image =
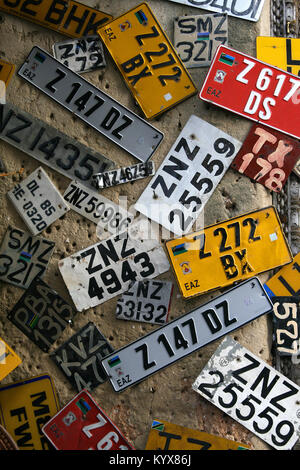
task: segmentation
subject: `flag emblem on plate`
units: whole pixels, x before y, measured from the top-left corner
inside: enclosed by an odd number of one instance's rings
[[[161,431],[165,430],[164,429],[164,424],[158,421],[153,420],[151,428],[154,429]]]
[[[18,259],[21,259],[25,261],[30,261],[32,257],[32,255],[24,251],[23,250],[20,254],[20,258]]]
[[[174,247],[172,247],[172,251],[174,256],[176,256],[187,252],[186,245],[185,243],[178,245]]]
[[[235,57],[233,56],[227,55],[229,54],[222,53],[219,59],[219,61],[223,63],[231,66],[234,65],[235,59]]]
[[[142,10],[139,10],[139,11],[135,13],[135,15],[140,23],[140,24],[145,25],[149,24],[148,23],[148,19],[147,17]]]
[[[120,356],[115,356],[109,360],[108,359],[108,363],[111,368],[121,363],[121,361],[119,357]]]
[[[43,63],[45,61],[46,57],[46,55],[45,57],[42,53],[38,52],[36,53],[34,58],[41,63]]]
[[[209,33],[204,32],[200,33],[198,31],[197,36],[197,41],[204,40],[209,40]]]

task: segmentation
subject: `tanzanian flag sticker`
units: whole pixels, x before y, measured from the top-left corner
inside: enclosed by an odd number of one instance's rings
[[[159,431],[163,431],[164,429],[164,424],[158,421],[153,420],[151,428],[154,429],[158,430]]]
[[[235,61],[235,57],[233,56],[227,55],[229,54],[222,53],[219,59],[219,61],[223,63],[228,65],[233,66]]]
[[[197,35],[197,41],[205,40],[209,40],[209,33],[203,32],[202,33],[198,32]]]
[[[172,251],[174,256],[176,256],[187,252],[188,250],[186,248],[186,244],[184,243],[179,245],[178,245],[174,247],[172,247]]]
[[[39,52],[36,53],[34,58],[41,63],[42,63],[46,60],[46,56]]]
[[[108,360],[108,363],[111,368],[116,366],[117,365],[121,363],[121,361],[119,357],[120,356],[114,356],[114,357]]]
[[[139,23],[143,25],[147,25],[148,23],[148,19],[146,15],[144,14],[143,10],[139,10],[139,11],[135,13],[136,18],[138,19]]]

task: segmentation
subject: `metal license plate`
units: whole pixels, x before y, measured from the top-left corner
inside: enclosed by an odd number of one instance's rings
[[[185,67],[189,68],[206,67],[210,65],[217,48],[220,44],[227,45],[228,41],[228,29],[227,14],[219,13],[202,15],[192,16],[183,16],[174,19],[174,45]]]
[[[223,341],[195,381],[192,388],[198,393],[273,447],[279,450],[290,450],[298,439],[300,434],[300,390],[298,386],[238,343],[228,336]]]
[[[190,231],[194,222],[203,210],[207,202],[235,156],[241,145],[237,140],[196,116],[192,115],[182,130],[163,162],[135,205],[135,209],[177,235],[182,235]]]
[[[290,356],[299,353],[300,349],[300,297],[286,297],[280,296],[278,297],[273,297],[272,301],[274,305],[273,314],[273,343],[279,355],[284,356]]]
[[[249,449],[249,446],[238,442],[189,428],[171,423],[164,420],[159,419],[157,420],[153,420],[150,432],[149,433],[145,450],[245,450]]]
[[[52,380],[49,375],[42,375],[31,378],[0,387],[0,422],[11,435],[15,441],[20,450],[50,450],[52,447],[42,432],[42,428],[46,423],[59,409],[59,404],[54,385]]]
[[[86,186],[92,188],[92,175],[97,172],[101,172],[112,168],[116,164],[99,153],[94,151],[51,126],[15,106],[7,103],[4,105],[0,105],[0,138],[11,145],[34,158],[70,179],[76,179],[81,182]]]
[[[117,301],[116,316],[118,319],[129,320],[157,324],[163,324],[167,322],[170,308],[171,298],[173,291],[173,285],[171,282],[155,280],[150,281],[145,280],[143,281],[135,282],[127,291],[123,293],[121,298]]]
[[[18,71],[18,75],[33,85],[96,130],[141,161],[147,161],[158,147],[163,138],[163,134],[147,122],[68,68],[39,47],[34,47],[24,63]]]
[[[53,184],[43,168],[39,167],[24,180],[18,184],[6,194],[23,220],[33,235],[38,235],[69,210],[68,206],[59,192]]]
[[[134,342],[116,351],[101,362],[115,391],[119,392],[143,380],[149,376],[170,365],[234,330],[262,315],[271,311],[273,307],[262,286],[257,278],[253,278],[219,296],[207,303],[148,334]]]
[[[13,75],[15,69],[15,65],[4,60],[0,59],[0,81],[4,82],[4,83],[6,87],[9,83]],[[1,93],[0,98],[2,98],[2,90],[1,88]]]
[[[300,296],[300,252],[294,257],[293,262],[282,268],[265,283],[264,287],[268,294],[271,298],[275,296]]]
[[[267,126],[300,139],[300,115],[299,111],[300,95],[300,80],[291,74],[260,61],[252,57],[225,46],[219,46],[200,92],[199,97],[220,107]],[[292,114],[293,119],[289,119]]]
[[[168,0],[177,3],[179,3],[193,7],[221,13],[226,13],[231,16],[251,21],[258,21],[260,17],[264,3],[264,0],[198,0]]]
[[[60,336],[68,325],[72,324],[72,320],[76,313],[72,307],[52,288],[39,278],[34,281],[31,284],[9,313],[7,318],[44,352],[48,352],[49,349]]]
[[[94,323],[89,322],[52,353],[50,357],[60,370],[61,370],[75,390],[79,392],[84,388],[90,391],[106,381],[107,376],[101,365],[101,360],[113,351],[112,347]]]
[[[2,338],[0,338],[0,381],[3,379],[22,362],[21,358],[14,352]]]
[[[163,30],[147,3],[142,3],[115,19],[102,28],[98,29],[98,33],[109,51],[134,98],[141,108],[146,118],[152,119],[196,93],[197,89],[177,54],[175,49]]]
[[[213,290],[223,288],[232,284],[237,281],[247,279],[258,274],[292,262],[292,255],[282,230],[277,212],[274,207],[267,207],[205,228],[201,231],[189,234],[184,237],[171,240],[166,243],[168,254],[183,297],[187,298]]]
[[[126,167],[123,167],[118,169],[105,172],[93,175],[94,180],[94,184],[97,189],[102,189],[113,186],[126,183],[135,181],[155,174],[155,167],[154,162],[148,160],[148,162]]]
[[[142,223],[137,222],[131,225],[130,230],[136,231],[135,237],[131,236],[129,232],[124,232],[82,250],[71,256],[66,258],[59,262],[59,269],[75,305],[78,311],[94,307],[126,291],[134,280],[151,279],[169,270],[169,263],[164,251],[157,240],[150,240],[146,238],[150,228],[148,222]]]
[[[40,236],[33,236],[26,232],[9,226],[6,232],[0,247],[0,280],[21,288],[27,289],[33,280],[39,277],[43,277],[55,247],[55,243],[47,239]]]
[[[0,10],[5,12],[22,18],[60,33],[67,36],[74,37],[79,37],[94,34],[96,33],[97,28],[111,20],[112,16],[73,0],[64,1],[58,0],[34,0],[30,1],[26,0],[0,0]]]
[[[244,174],[256,182],[262,184],[270,190],[280,192],[297,162],[300,157],[300,144],[297,140],[279,132],[258,124],[253,125],[240,150],[231,165],[235,169]]]
[[[85,217],[98,225],[98,229],[102,229],[112,233],[125,230],[133,220],[134,216],[121,207],[110,200],[99,194],[95,191],[88,188],[76,181],[72,181],[66,190],[63,196],[68,205],[71,209]]]
[[[300,38],[265,37],[259,36],[256,39],[257,58],[262,61],[277,67],[300,77]]]
[[[42,429],[43,432],[57,450],[135,450],[133,446],[128,442],[120,431],[116,426],[93,399],[91,395],[84,389],[77,395],[52,418]]]
[[[103,45],[98,35],[94,36],[90,36],[72,40],[68,40],[53,44],[53,54],[56,59],[61,62],[75,72],[80,73],[106,67],[106,63],[104,54]]]

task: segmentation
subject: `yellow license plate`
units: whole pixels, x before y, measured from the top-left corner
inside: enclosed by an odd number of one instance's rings
[[[57,397],[52,380],[48,375],[40,375],[27,380],[17,382],[4,386],[0,388],[0,424],[2,424],[15,441],[20,450],[47,450],[50,448],[48,439],[44,435],[41,429],[51,417],[59,411],[59,406]]]
[[[196,430],[173,424],[163,420],[154,420],[148,436],[148,439],[145,450],[244,450],[249,449],[249,446],[241,443],[217,436]]]
[[[146,117],[150,119],[164,112],[178,103],[195,94],[197,90],[190,76],[182,63],[173,46],[147,4],[142,3],[98,30],[98,33],[108,49],[133,95]]]
[[[300,76],[300,39],[298,38],[265,37],[257,37],[256,43],[257,51],[257,58],[262,61],[287,71],[297,76]]]
[[[5,341],[0,338],[0,381],[4,378],[22,362],[21,358],[7,345]]]
[[[15,65],[12,64],[1,59],[0,60],[0,81],[4,82],[6,86],[7,86],[11,79],[13,75],[15,69]],[[0,97],[1,99],[1,95]]]
[[[277,296],[300,296],[300,252],[294,258],[293,262],[286,266],[282,268],[272,277],[264,284],[266,290],[270,297]]]
[[[112,16],[78,2],[71,0],[66,1],[58,0],[34,0],[30,1],[26,0],[0,0],[0,10],[5,12],[25,19],[70,37],[80,37],[95,34],[97,29],[112,19]]]
[[[236,281],[244,280],[266,271],[291,262],[293,258],[282,229],[276,209],[272,206],[204,228],[202,231],[189,234],[181,238],[176,238],[165,243],[183,297],[187,298],[230,285]]]

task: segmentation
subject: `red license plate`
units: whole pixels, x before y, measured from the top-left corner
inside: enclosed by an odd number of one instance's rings
[[[128,442],[116,426],[112,422],[87,391],[83,390],[78,394],[63,408],[51,419],[47,423],[42,429],[43,432],[57,450],[135,450],[133,446]]]
[[[201,99],[211,102],[216,105],[295,137],[300,139],[300,114],[299,110],[300,98],[300,80],[294,75],[230,48],[221,45],[217,50],[199,95]]]
[[[253,124],[253,125],[242,146],[231,164],[232,167],[256,182],[262,184],[270,190],[278,192],[282,189],[294,167],[300,157],[300,143],[295,139],[282,133],[260,124]]]

